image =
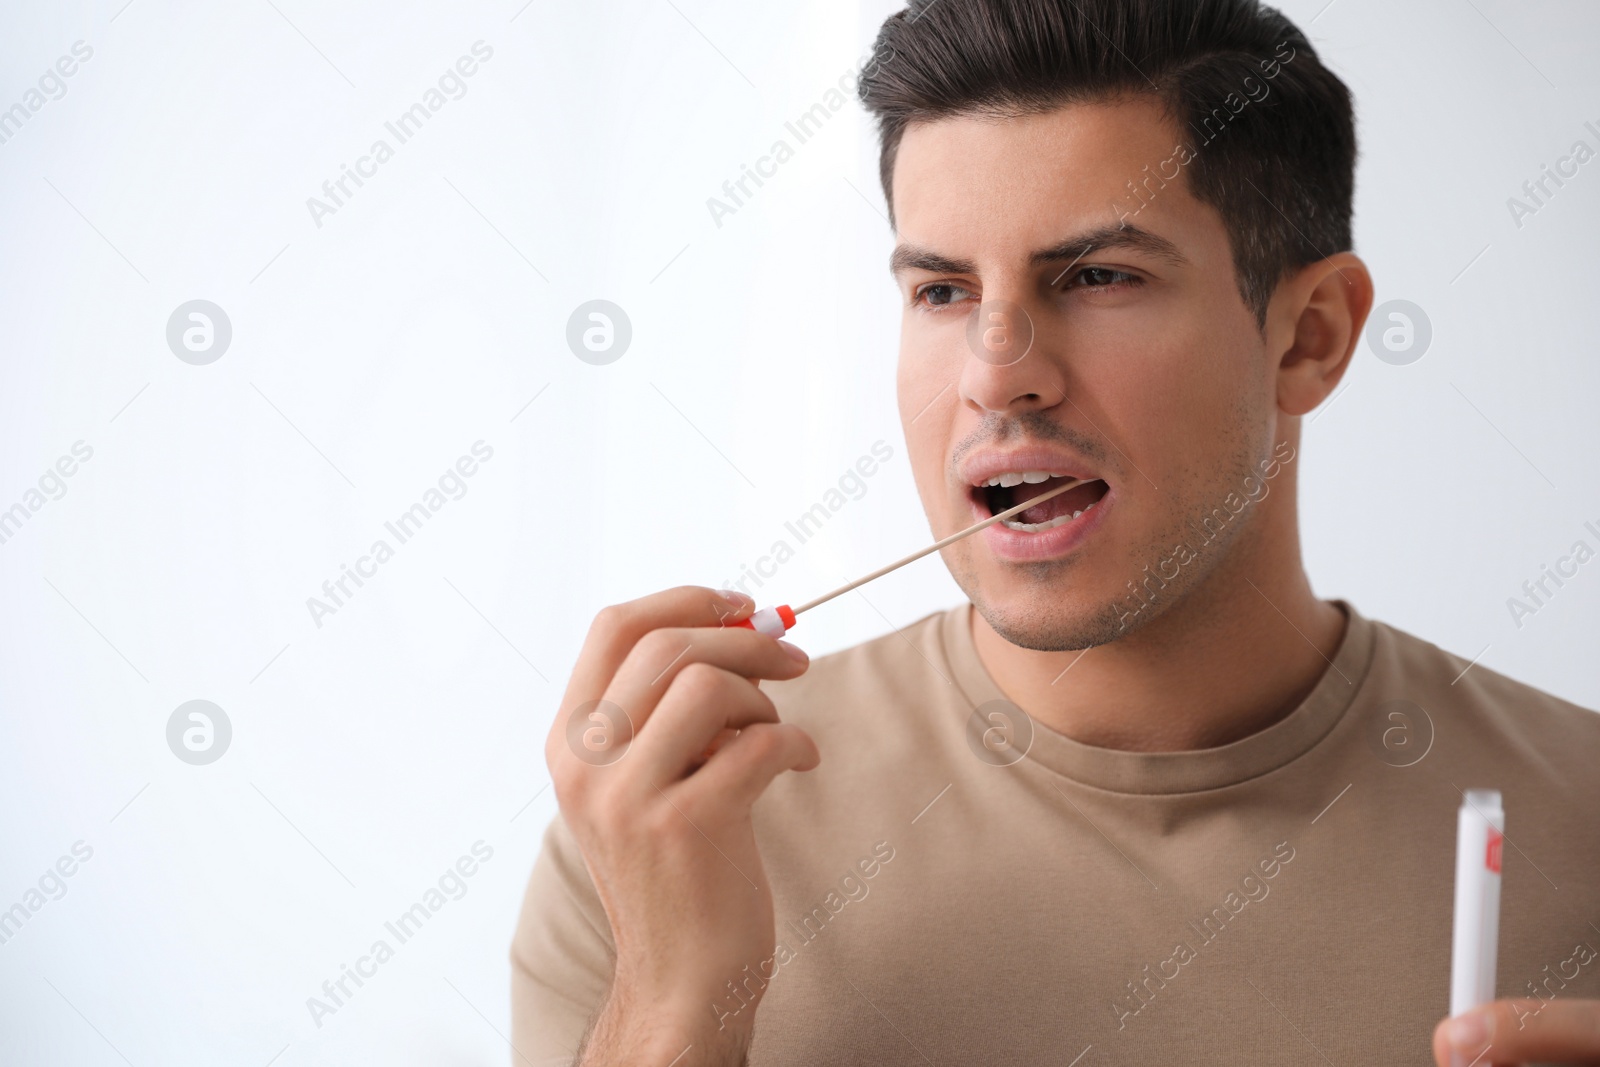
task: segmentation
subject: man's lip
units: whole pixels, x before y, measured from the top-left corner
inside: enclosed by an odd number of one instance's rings
[[[1069,453],[1045,448],[1029,448],[1010,451],[989,451],[972,454],[960,464],[959,472],[963,481],[970,487],[984,486],[991,479],[1007,472],[1040,471],[1067,478],[1091,480],[1099,477],[1085,462]]]

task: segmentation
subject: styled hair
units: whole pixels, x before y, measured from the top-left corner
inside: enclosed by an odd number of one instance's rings
[[[1141,174],[1129,175],[1127,205],[1139,205],[1175,176],[1159,162],[1185,171],[1194,197],[1218,210],[1230,237],[1240,296],[1264,324],[1267,304],[1284,274],[1350,248],[1356,142],[1351,98],[1345,83],[1323,65],[1302,32],[1280,12],[1255,0],[915,0],[882,24],[874,55],[859,84],[859,99],[876,118],[880,137],[880,178],[893,220],[892,178],[898,148],[908,124],[968,114],[1004,118],[1045,112],[1067,105],[1149,96],[1162,102],[1186,151],[1175,160],[1154,161]]]

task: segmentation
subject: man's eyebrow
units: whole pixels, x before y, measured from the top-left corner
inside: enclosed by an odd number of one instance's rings
[[[1132,249],[1181,267],[1189,262],[1174,243],[1163,237],[1132,225],[1103,227],[1068,238],[1049,248],[1034,253],[1030,260],[1035,264],[1046,264],[1065,260],[1074,262],[1095,251],[1118,248]]]
[[[1029,260],[1036,265],[1068,261],[1068,266],[1094,251],[1119,248],[1132,249],[1179,266],[1185,265],[1189,262],[1174,243],[1163,237],[1132,225],[1109,225],[1066,238],[1053,246],[1033,253]],[[978,269],[973,261],[949,257],[916,245],[900,244],[893,251],[890,261],[891,274],[897,275],[909,269],[941,274],[976,274]]]
[[[893,251],[890,261],[891,274],[897,276],[906,270],[918,270],[942,274],[977,274],[976,266],[972,261],[949,258],[931,250],[908,244],[900,244]]]

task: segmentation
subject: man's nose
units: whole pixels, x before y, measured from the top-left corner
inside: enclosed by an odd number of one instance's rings
[[[1040,334],[1041,309],[1031,306],[1022,293],[990,292],[969,317],[966,328],[967,351],[960,382],[961,399],[981,411],[1008,412],[1052,407],[1065,397],[1064,374],[1056,359],[1049,337]]]

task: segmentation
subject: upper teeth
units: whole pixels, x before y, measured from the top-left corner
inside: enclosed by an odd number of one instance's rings
[[[1022,483],[1035,484],[1045,482],[1054,476],[1046,472],[1036,471],[1009,472],[998,475],[987,481],[986,486],[991,487],[1012,487]]]

